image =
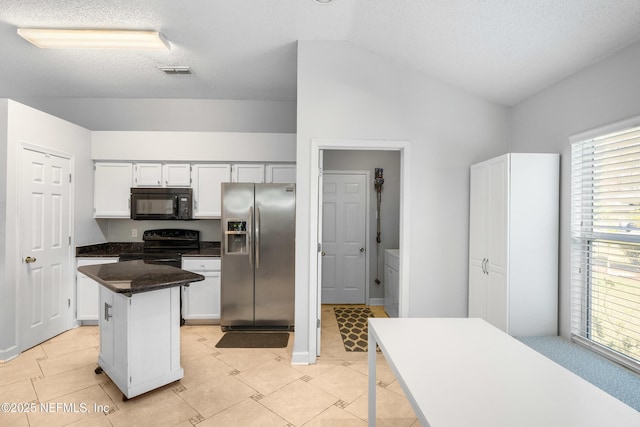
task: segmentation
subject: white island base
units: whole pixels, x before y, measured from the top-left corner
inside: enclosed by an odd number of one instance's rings
[[[104,371],[123,393],[126,400],[183,378],[184,372],[180,364],[180,286],[138,293],[129,296],[111,291],[106,286],[100,286],[100,351],[96,373]]]

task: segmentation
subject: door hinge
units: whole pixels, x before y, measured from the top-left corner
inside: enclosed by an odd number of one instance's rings
[[[69,174],[69,183],[73,182],[72,181],[72,174]]]
[[[321,320],[319,319],[317,319],[316,326],[318,328],[320,328],[321,324]]]
[[[68,244],[71,245],[71,236],[68,236]]]
[[[68,308],[72,307],[71,306],[70,299],[66,300],[68,301]]]
[[[323,244],[319,243],[317,245],[317,252],[321,252],[322,250],[322,245]]]

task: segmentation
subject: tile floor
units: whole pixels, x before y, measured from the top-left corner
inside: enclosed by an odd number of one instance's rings
[[[37,408],[33,413],[8,413],[0,410],[0,426],[177,426],[182,427],[283,426],[365,426],[367,418],[367,353],[346,353],[339,333],[332,306],[323,306],[321,354],[317,364],[306,366],[292,366],[290,362],[293,342],[293,335],[286,349],[219,349],[214,347],[222,335],[219,325],[188,325],[181,328],[181,363],[186,375],[181,380],[124,402],[121,393],[105,374],[94,374],[99,350],[98,327],[84,326],[66,332],[21,354],[18,358],[0,365],[0,403],[14,404],[13,408]],[[420,426],[416,416],[382,355],[378,354],[377,377],[377,426]],[[385,316],[382,307],[371,307],[377,317]]]

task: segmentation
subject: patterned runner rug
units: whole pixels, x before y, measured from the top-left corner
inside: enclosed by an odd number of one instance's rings
[[[346,351],[351,352],[366,352],[368,348],[368,329],[367,322],[369,317],[375,317],[368,307],[333,307]]]

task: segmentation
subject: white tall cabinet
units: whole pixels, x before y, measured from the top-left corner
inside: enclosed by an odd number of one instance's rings
[[[547,154],[510,153],[472,166],[470,173],[469,317],[480,317],[513,336],[557,335],[559,183],[559,154]]]

